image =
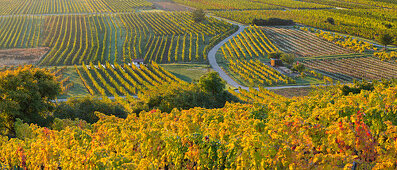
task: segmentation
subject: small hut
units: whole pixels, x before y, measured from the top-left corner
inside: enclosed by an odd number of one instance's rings
[[[283,66],[283,64],[281,60],[279,59],[273,59],[272,57],[271,62],[271,66],[275,67],[282,66]]]
[[[144,64],[144,59],[133,59],[132,62],[136,67],[140,68],[140,65],[143,64]]]

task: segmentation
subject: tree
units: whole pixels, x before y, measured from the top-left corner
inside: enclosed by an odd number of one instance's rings
[[[211,72],[207,74],[202,76],[201,76],[198,84],[203,91],[209,93],[210,93],[213,95],[219,94],[225,90],[226,85],[225,81],[221,79],[221,78],[217,72]]]
[[[327,22],[331,24],[331,25],[335,25],[335,21],[332,17],[328,17],[330,18],[327,18]]]
[[[283,54],[280,58],[283,62],[289,65],[291,65],[295,62],[296,58],[293,54]]]
[[[204,15],[206,15],[204,11],[205,10],[199,9],[197,9],[193,11],[192,14],[193,19],[196,23],[201,22],[206,20],[206,16]]]
[[[76,118],[87,121],[89,123],[96,123],[99,119],[94,112],[99,112],[108,115],[114,115],[122,118],[126,118],[128,113],[127,113],[122,105],[116,102],[108,100],[102,100],[89,96],[81,98],[72,98],[65,102],[60,103],[56,108],[53,113],[56,118],[67,119],[76,119]]]
[[[177,83],[163,84],[159,86],[155,86],[149,87],[143,91],[138,96],[139,100],[135,101],[134,106],[134,112],[139,114],[140,112],[144,110],[148,111],[154,109],[158,109],[164,112],[170,112],[174,109],[181,109],[185,110],[196,107],[209,108],[220,108],[224,106],[226,102],[239,102],[238,98],[234,96],[227,91],[225,91],[225,83],[219,76],[216,72],[211,72],[201,77],[198,83],[189,83],[191,84]]]
[[[14,135],[14,122],[18,118],[27,123],[35,123],[42,126],[47,124],[48,112],[54,108],[54,103],[50,101],[56,98],[55,97],[61,93],[61,87],[60,83],[56,81],[55,75],[49,72],[48,70],[36,68],[32,66],[23,66],[25,67],[20,67],[14,70],[5,71],[0,73],[0,133],[10,135]]]
[[[271,58],[276,59],[280,59],[280,57],[284,54],[282,52],[278,51],[274,52],[272,52],[268,54],[268,58],[270,59]]]
[[[387,50],[387,46],[393,44],[394,40],[394,37],[389,34],[382,34],[379,38],[378,42],[379,41],[382,45],[384,45],[386,50]]]
[[[298,64],[296,64],[294,65],[292,70],[297,71],[300,73],[303,73],[305,70],[306,69],[304,65],[300,63]]]

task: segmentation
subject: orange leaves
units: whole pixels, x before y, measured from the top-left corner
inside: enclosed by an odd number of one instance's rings
[[[23,150],[23,148],[19,147],[17,152],[19,156],[21,164],[20,165],[21,168],[26,169],[27,169],[26,164],[26,158],[25,154]]]
[[[336,144],[336,147],[331,147],[331,150],[328,151],[328,153],[336,152],[342,154],[348,155],[355,159],[357,163],[358,162],[362,164],[370,164],[377,159],[378,154],[376,148],[378,144],[372,135],[368,126],[364,122],[363,115],[361,111],[359,111],[350,117],[350,121],[346,118],[342,118],[337,124],[335,129],[335,125],[331,126],[327,132],[329,134],[328,141],[331,145],[331,146]]]
[[[37,167],[71,169],[122,169],[129,168],[134,169],[145,168],[160,169],[164,168],[175,169],[236,169],[240,168],[255,169],[284,169],[288,168],[303,169],[331,169],[350,168],[355,165],[359,168],[390,169],[395,169],[397,164],[397,126],[393,125],[394,119],[390,116],[385,118],[384,126],[377,127],[374,120],[380,117],[379,112],[385,115],[386,111],[394,116],[395,88],[376,87],[374,92],[362,93],[346,97],[334,95],[335,90],[329,89],[307,98],[286,99],[264,89],[249,92],[241,90],[240,97],[252,101],[257,101],[255,105],[247,104],[226,104],[225,108],[215,109],[209,109],[197,108],[180,111],[176,109],[169,113],[163,113],[158,110],[143,112],[138,117],[131,115],[124,119],[118,118],[97,113],[101,120],[91,125],[81,121],[61,120],[56,120],[53,130],[32,125],[23,124],[18,132],[25,131],[32,134],[21,135],[17,138],[10,139],[0,135],[0,165],[23,167],[24,155],[26,160],[26,167],[30,169]],[[372,107],[385,110],[378,111]],[[364,105],[361,109],[356,107]]]

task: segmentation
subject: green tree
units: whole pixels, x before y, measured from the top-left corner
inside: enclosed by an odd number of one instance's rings
[[[280,59],[283,54],[282,52],[278,51],[274,52],[272,52],[268,54],[268,58],[270,59],[271,58],[276,59]]]
[[[139,100],[135,101],[134,106],[134,112],[137,113],[144,110],[148,111],[154,109],[159,109],[164,112],[171,112],[174,108],[186,110],[192,108],[196,107],[211,108],[219,108],[224,106],[226,102],[239,102],[238,98],[234,96],[225,90],[225,83],[219,76],[216,72],[211,72],[201,77],[198,83],[180,83],[162,84],[164,85],[150,87],[138,95]]]
[[[206,20],[206,16],[204,15],[206,15],[204,11],[205,10],[199,9],[197,9],[192,12],[192,17],[193,19],[196,23],[201,22]]]
[[[127,117],[127,113],[122,105],[118,103],[108,100],[102,100],[89,96],[81,98],[72,98],[65,102],[60,103],[56,108],[53,113],[55,117],[63,119],[76,119],[76,118],[87,121],[89,123],[95,123],[100,119],[96,116],[95,112],[99,112],[108,115],[114,115],[123,118]]]
[[[386,50],[387,50],[387,46],[393,44],[394,42],[394,37],[389,34],[384,34],[380,35],[380,36],[378,40],[382,45],[384,45]]]
[[[306,69],[304,65],[300,63],[298,64],[296,64],[294,65],[292,70],[297,71],[300,73],[303,73]]]
[[[293,54],[283,54],[280,58],[283,62],[289,65],[291,65],[295,62],[296,58]]]
[[[327,18],[327,22],[331,24],[331,25],[335,25],[335,21],[332,17],[328,17],[330,18]]]
[[[0,133],[10,135],[14,135],[14,122],[18,118],[27,123],[35,123],[39,125],[47,125],[48,121],[47,118],[49,118],[48,114],[54,107],[54,103],[50,101],[54,99],[61,93],[61,87],[60,83],[56,81],[55,75],[44,69],[35,68],[32,66],[23,66],[25,67],[20,67],[14,70],[5,71],[0,73]]]
[[[225,81],[223,81],[217,72],[211,72],[201,77],[198,84],[203,91],[209,93],[210,93],[213,95],[219,94],[225,90],[226,85]]]

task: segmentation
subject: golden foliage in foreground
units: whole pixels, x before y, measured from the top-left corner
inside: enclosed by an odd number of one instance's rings
[[[0,168],[26,167],[32,169],[43,167],[53,169],[60,167],[64,169],[111,169],[163,168],[180,169],[224,169],[247,168],[251,169],[274,168],[313,169],[336,169],[351,168],[354,164],[361,168],[371,168],[375,169],[396,168],[397,153],[396,100],[397,88],[376,84],[374,92],[364,91],[359,94],[344,96],[335,88],[319,91],[309,97],[278,100],[270,97],[261,104],[228,104],[222,109],[208,109],[196,108],[182,111],[174,110],[170,113],[162,113],[157,110],[141,113],[139,117],[130,114],[126,120],[97,113],[101,119],[93,125],[77,120],[56,120],[52,130],[34,125],[28,125],[18,121],[16,125],[18,138],[0,137]]]

